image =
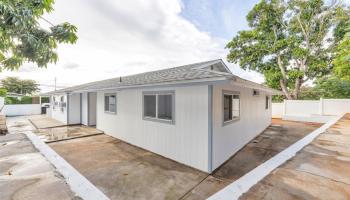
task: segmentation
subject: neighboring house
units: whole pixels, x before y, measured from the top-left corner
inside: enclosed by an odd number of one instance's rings
[[[280,92],[267,87],[238,77],[232,74],[222,60],[214,60],[194,64],[111,79],[80,85],[55,91],[47,94],[52,95],[52,117],[68,124],[79,124],[92,125],[109,135],[179,162],[206,172],[211,172],[233,155],[247,143],[264,130],[271,123],[271,95],[280,94]]]

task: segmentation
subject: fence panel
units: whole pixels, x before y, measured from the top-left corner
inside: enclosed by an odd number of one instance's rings
[[[282,117],[284,113],[284,103],[272,103],[272,118],[282,118]]]
[[[343,114],[349,112],[350,112],[350,99],[323,99],[323,114],[326,115],[336,115]]]
[[[286,115],[299,116],[308,116],[312,115],[319,114],[319,101],[317,100],[286,100],[285,103],[286,103],[285,112]]]
[[[337,115],[342,115],[346,113],[350,112],[350,99],[322,99],[318,100],[285,100],[284,103],[272,103],[272,118],[281,118],[287,120],[302,121],[313,122],[317,122],[324,123],[328,121],[333,117]]]
[[[30,115],[34,115],[41,114],[41,104],[13,104],[11,105],[5,105],[2,111],[6,116],[13,116]]]

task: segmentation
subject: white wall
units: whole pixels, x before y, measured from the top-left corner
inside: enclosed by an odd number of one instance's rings
[[[36,115],[41,114],[41,104],[14,104],[12,105],[5,105],[2,111],[6,116],[13,116],[30,115]]]
[[[325,123],[333,117],[337,115],[341,115],[345,113],[350,112],[350,99],[322,99],[318,100],[285,100],[284,103],[272,103],[273,117],[279,117],[285,120],[301,121],[312,122]]]
[[[88,102],[87,95],[88,97],[87,93],[82,93],[82,115],[81,117],[82,121],[81,123],[85,125],[88,125]]]
[[[350,99],[323,99],[321,103],[323,104],[322,107],[323,111],[322,112],[323,115],[340,115],[350,112]]]
[[[62,122],[66,124],[67,124],[67,107],[62,110],[57,105],[55,109],[54,106],[53,96],[51,96],[50,103],[51,114],[52,118]],[[67,95],[61,95],[54,95],[58,102],[62,96],[63,96],[64,100],[64,102],[67,102]]]
[[[284,103],[272,103],[272,118],[282,118],[282,117],[284,113]]]
[[[89,106],[88,104],[89,108],[89,125],[91,126],[96,125],[96,111],[97,105],[96,107],[97,101],[97,93],[93,92],[89,93]]]
[[[298,116],[308,116],[316,114],[319,114],[319,101],[317,100],[285,100],[285,113],[287,113],[287,115]]]
[[[76,93],[72,94],[69,94],[69,106],[68,104],[69,112],[69,124],[79,124],[81,123],[80,114],[81,116],[80,108],[81,110],[80,101],[80,93]]]
[[[214,86],[213,93],[213,155],[213,170],[219,166],[265,129],[265,128],[269,126],[271,122],[271,104],[268,110],[265,109],[265,102],[266,94],[260,91],[260,96],[252,96],[253,90],[251,89],[226,84],[224,85],[220,85]],[[229,124],[223,125],[223,90],[230,91],[240,92],[240,120],[234,122]]]
[[[104,92],[98,92],[97,99],[97,129],[103,130],[107,134],[135,145],[151,151],[166,157],[204,171],[208,171],[208,86],[189,86],[187,87],[168,88],[152,89],[147,91],[168,90],[175,90],[175,124],[170,124],[158,122],[143,120],[142,113],[142,92],[147,90],[138,89],[124,90],[117,92],[117,114],[104,113]],[[112,90],[105,93],[113,92]]]

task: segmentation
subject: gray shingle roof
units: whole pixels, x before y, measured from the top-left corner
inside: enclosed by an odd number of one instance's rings
[[[137,74],[128,76],[120,77],[99,81],[84,84],[66,88],[51,92],[45,94],[61,93],[77,91],[89,91],[113,88],[132,86],[138,86],[152,84],[157,84],[190,80],[205,79],[211,78],[226,77],[230,77],[234,75],[231,72],[225,73],[207,70],[203,70],[202,68],[208,66],[222,62],[220,59],[218,60],[214,60],[186,65],[181,66],[177,67],[154,71]]]
[[[92,82],[62,89],[42,94],[43,95],[47,95],[71,92],[93,91],[122,88],[143,86],[150,85],[174,84],[183,81],[189,81],[193,80],[204,81],[208,81],[220,79],[221,80],[230,79],[240,83],[247,87],[256,89],[260,89],[271,92],[275,94],[281,94],[281,92],[270,88],[261,84],[246,80],[232,74],[232,73],[226,66],[221,59],[216,59],[218,60],[213,60],[186,65],[160,70],[147,72],[128,76],[114,78],[100,81]],[[224,67],[226,72],[217,71],[206,68],[213,65]]]

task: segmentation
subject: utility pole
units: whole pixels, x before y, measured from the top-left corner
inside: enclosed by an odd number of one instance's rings
[[[57,84],[57,78],[55,76],[54,80],[55,84],[54,85],[54,89],[56,92]]]

